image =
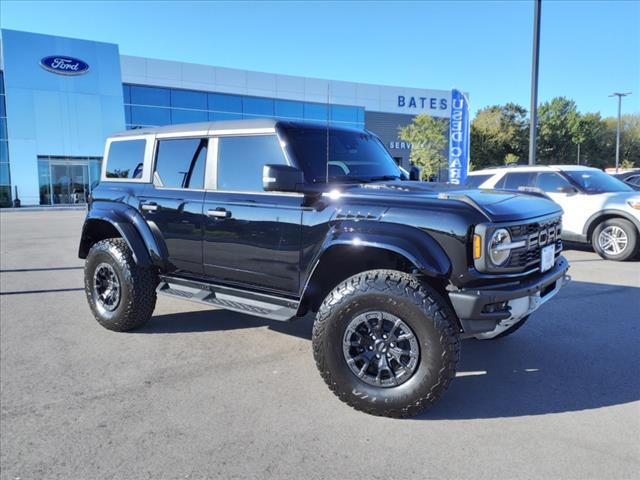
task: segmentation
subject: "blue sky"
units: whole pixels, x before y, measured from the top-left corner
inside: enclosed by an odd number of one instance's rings
[[[457,87],[469,92],[473,110],[495,104],[514,102],[529,106],[533,5],[531,1],[375,2],[125,2],[34,2],[1,0],[0,5],[0,26],[7,28],[118,43],[122,54],[136,55],[271,72],[360,82],[442,89]],[[616,115],[616,102],[607,96],[614,91],[632,91],[633,95],[624,100],[623,111],[640,113],[640,1],[559,1],[543,0],[539,99],[543,101],[561,95],[573,98],[582,112],[599,111],[605,116]]]

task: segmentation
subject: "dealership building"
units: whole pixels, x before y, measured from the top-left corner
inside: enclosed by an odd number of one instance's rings
[[[6,207],[19,198],[21,205],[63,205],[84,203],[92,185],[99,177],[105,139],[115,132],[142,127],[219,120],[273,117],[288,120],[307,120],[369,129],[380,137],[391,154],[401,166],[408,167],[411,144],[399,140],[399,128],[410,123],[415,115],[423,113],[446,119],[450,117],[451,91],[387,86],[301,77],[122,55],[116,44],[74,39],[2,29],[0,51],[0,201]]]

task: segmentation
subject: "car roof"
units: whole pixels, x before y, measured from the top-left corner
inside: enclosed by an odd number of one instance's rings
[[[205,132],[210,135],[213,131],[218,132],[248,130],[273,130],[280,125],[283,126],[306,128],[327,128],[327,122],[311,121],[285,121],[276,119],[263,118],[259,119],[229,120],[170,125],[158,127],[151,127],[128,130],[112,134],[110,138],[118,138],[142,135],[167,134],[183,134],[196,133],[201,134]],[[345,126],[337,126],[333,124],[328,127],[334,130],[345,130],[362,132],[363,129]]]
[[[521,171],[525,172],[532,171],[569,171],[600,170],[596,168],[578,165],[535,165],[531,166],[527,165],[509,167],[499,167],[476,170],[469,172],[469,175],[492,174],[494,175],[499,173]]]

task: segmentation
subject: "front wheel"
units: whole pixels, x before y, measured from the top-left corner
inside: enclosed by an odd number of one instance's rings
[[[611,218],[600,223],[594,230],[592,236],[592,244],[595,251],[604,259],[616,261],[624,261],[633,257],[637,251],[638,241],[638,233],[635,227],[630,221],[620,218]]]
[[[372,270],[353,276],[335,288],[326,298],[319,309],[313,330],[313,350],[317,366],[323,378],[330,388],[340,399],[354,408],[370,414],[397,418],[417,415],[441,397],[454,377],[460,345],[451,310],[439,294],[430,287],[419,282],[412,276],[402,272],[386,270]]]
[[[148,268],[143,268],[136,264],[132,254],[126,242],[120,238],[110,238],[98,242],[91,247],[85,262],[85,291],[89,305],[97,321],[105,328],[116,331],[126,331],[143,325],[151,316],[155,307],[158,278],[156,272]]]

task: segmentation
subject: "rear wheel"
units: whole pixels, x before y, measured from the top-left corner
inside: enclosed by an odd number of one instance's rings
[[[317,366],[323,378],[330,388],[340,399],[354,408],[371,414],[392,417],[405,417],[418,414],[439,399],[455,376],[455,370],[459,355],[459,339],[450,308],[437,292],[406,273],[387,270],[374,270],[361,273],[343,282],[330,293],[320,307],[313,329],[313,349]]]
[[[91,247],[85,263],[85,291],[89,305],[97,321],[105,328],[116,331],[126,331],[143,325],[151,316],[155,307],[156,297],[156,288],[158,281],[157,273],[151,269],[138,266],[126,242],[120,238],[110,238],[98,242]]]
[[[628,220],[621,218],[610,218],[600,223],[594,230],[592,236],[592,245],[595,251],[604,259],[616,261],[623,261],[632,258],[636,253],[638,245],[638,233],[634,225]]]

